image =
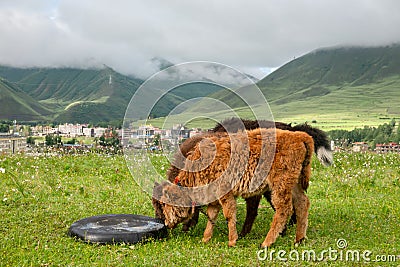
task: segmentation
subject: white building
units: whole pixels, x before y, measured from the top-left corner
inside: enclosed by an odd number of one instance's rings
[[[59,133],[63,136],[72,137],[82,136],[83,134],[83,128],[87,126],[86,125],[76,124],[64,123],[66,124],[59,125],[58,128]]]
[[[94,137],[95,134],[94,129],[95,128],[90,128],[84,127],[82,130],[83,135],[87,137]]]
[[[94,137],[100,137],[105,133],[106,129],[106,128],[105,128],[98,127],[93,129],[94,131]]]

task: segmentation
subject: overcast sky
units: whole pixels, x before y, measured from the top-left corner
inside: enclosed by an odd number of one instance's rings
[[[175,63],[200,60],[217,62],[229,65],[260,78],[273,69],[317,48],[346,45],[382,45],[400,42],[400,0],[261,0],[257,1],[207,0],[61,0],[0,0],[0,64],[19,66],[58,66],[89,67],[105,64],[124,74],[135,74],[145,78],[154,73],[156,69],[151,58],[160,57]]]

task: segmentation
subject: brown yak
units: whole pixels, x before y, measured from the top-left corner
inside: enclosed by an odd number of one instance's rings
[[[153,194],[160,202],[166,225],[170,228],[174,228],[180,223],[191,218],[197,205],[207,205],[208,222],[204,234],[203,241],[208,242],[212,235],[214,223],[221,207],[224,215],[228,222],[229,236],[229,246],[234,246],[238,237],[236,229],[236,202],[235,198],[240,196],[246,198],[262,195],[266,191],[271,191],[271,200],[275,210],[270,229],[261,247],[270,247],[283,230],[290,215],[295,211],[297,219],[297,223],[295,243],[299,243],[305,238],[308,219],[309,200],[304,192],[307,187],[311,172],[311,161],[314,145],[312,137],[303,132],[294,132],[277,129],[275,135],[275,129],[257,129],[249,131],[244,131],[233,134],[222,134],[205,137],[195,145],[194,149],[188,154],[184,167],[176,177],[176,185],[166,182],[155,187]],[[202,191],[195,190],[205,186],[209,186],[206,194]],[[254,181],[260,181],[257,185],[254,189]]]
[[[217,124],[208,134],[204,135],[191,137],[183,142],[179,147],[181,154],[177,153],[173,163],[168,170],[167,177],[170,182],[174,182],[175,178],[178,174],[183,163],[186,157],[196,144],[206,136],[212,135],[214,133],[222,133],[227,132],[234,133],[240,130],[248,129],[249,130],[259,128],[274,128],[292,131],[302,131],[307,133],[313,138],[315,147],[314,151],[321,163],[327,166],[333,163],[332,152],[330,149],[330,144],[325,132],[316,128],[310,126],[306,124],[299,124],[294,126],[281,122],[276,122],[261,120],[259,121],[236,118],[229,118]],[[255,219],[258,213],[258,208],[262,195],[248,198],[245,199],[246,203],[246,217],[240,235],[243,236],[250,232]],[[197,207],[192,217],[183,224],[183,231],[188,231],[189,229],[197,224],[199,215],[199,207]],[[156,217],[164,220],[163,213],[157,199],[153,199],[153,203],[156,213]],[[267,191],[263,194],[273,208],[274,208],[271,202],[271,192]],[[292,224],[296,223],[296,217],[294,212],[288,224]],[[286,226],[282,233],[283,235],[286,230]]]

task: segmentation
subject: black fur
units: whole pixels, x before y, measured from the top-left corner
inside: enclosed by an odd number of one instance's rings
[[[328,150],[331,150],[330,146],[330,142],[325,132],[317,128],[315,128],[305,123],[306,124],[299,124],[292,127],[293,130],[306,132],[308,134],[313,138],[314,144],[315,153],[317,153],[317,149],[321,147],[323,147]]]

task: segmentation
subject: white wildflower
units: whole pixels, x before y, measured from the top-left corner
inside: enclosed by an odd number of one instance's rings
[[[5,173],[5,169],[4,168],[0,168],[0,173]]]

